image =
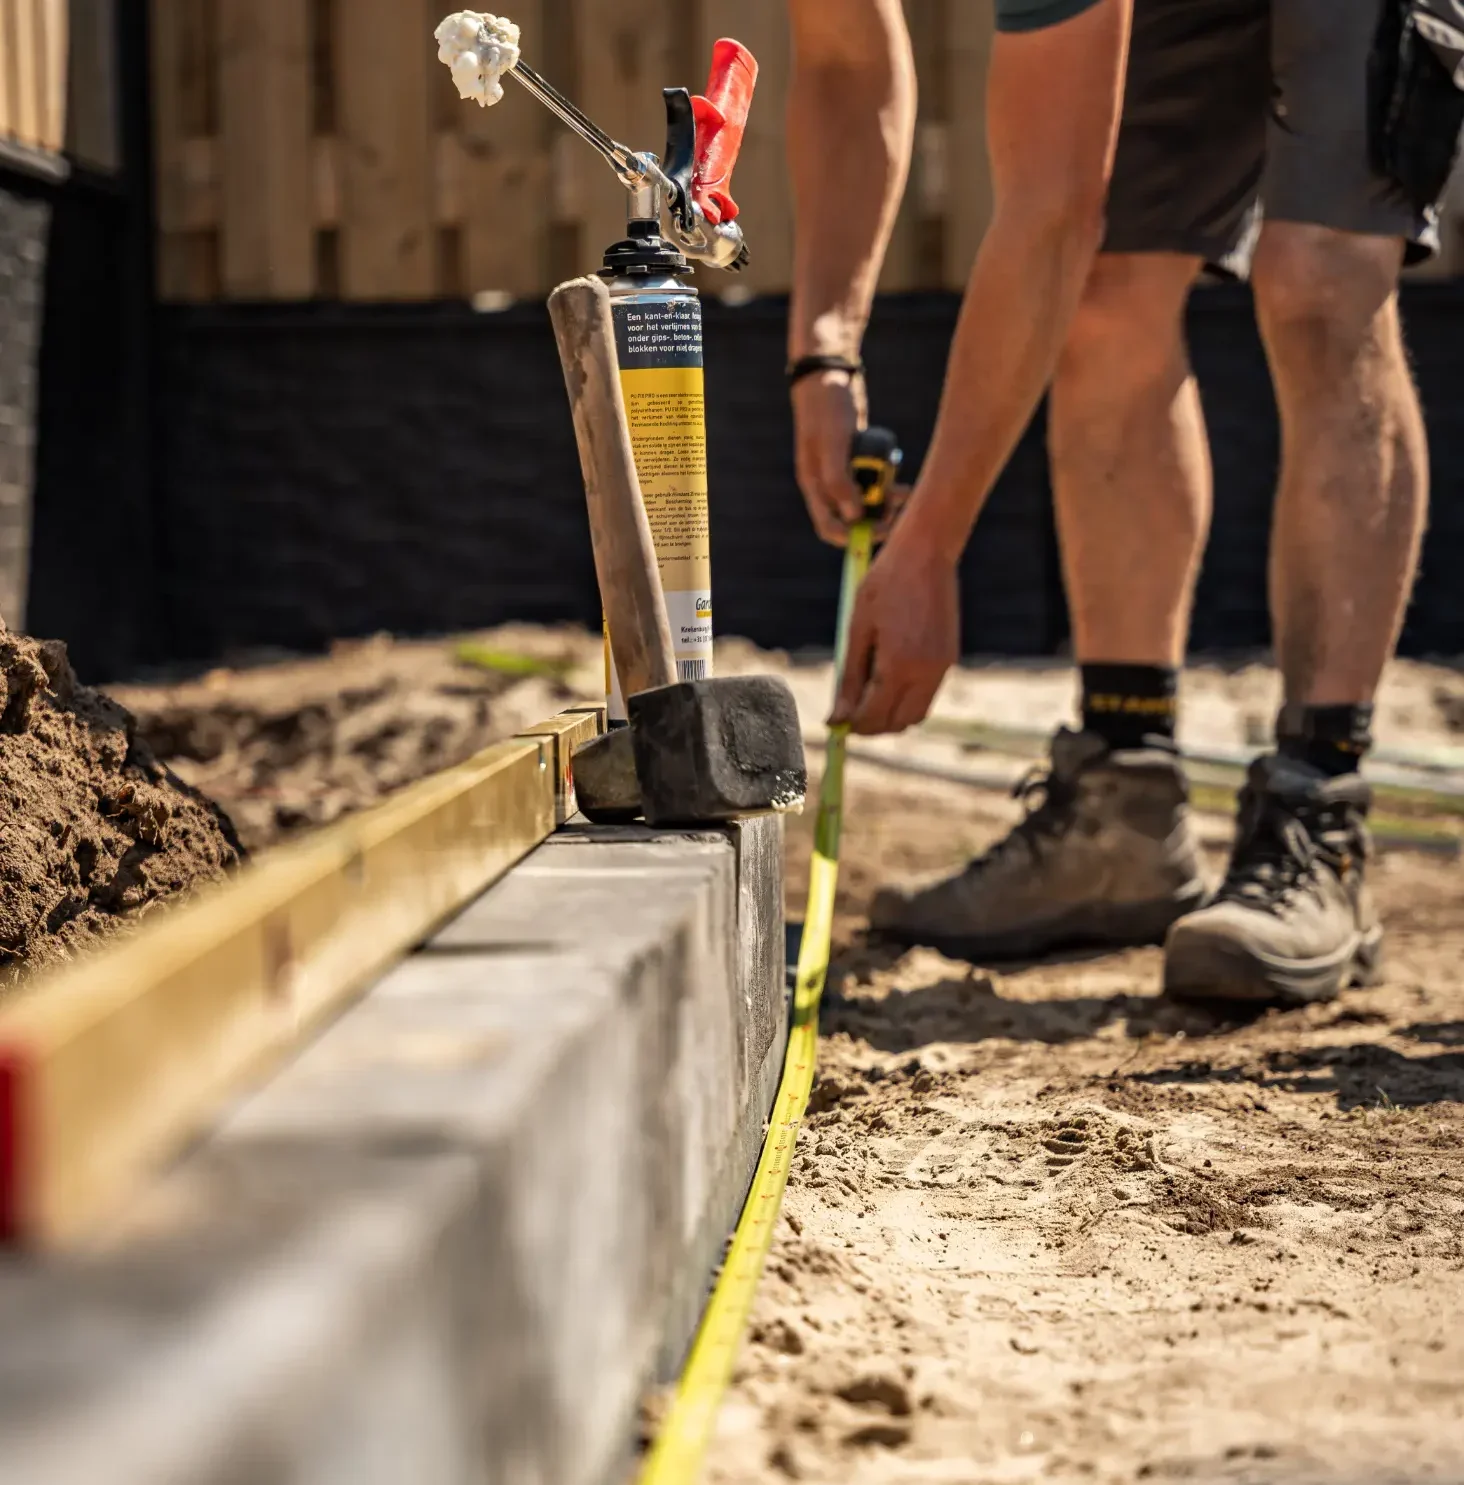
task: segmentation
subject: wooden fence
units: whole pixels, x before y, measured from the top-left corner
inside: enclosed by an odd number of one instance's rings
[[[27,148],[59,153],[65,144],[66,115],[66,64],[68,52],[68,0],[0,0],[0,138]]]
[[[594,152],[510,81],[503,102],[489,111],[460,101],[430,39],[450,0],[152,0],[161,295],[177,300],[339,298],[365,300],[542,294],[563,276],[592,267],[623,225],[624,193]],[[789,283],[792,231],[782,120],[789,59],[786,0],[503,0],[522,29],[525,56],[617,137],[634,147],[660,149],[665,134],[659,88],[673,82],[701,88],[713,39],[727,33],[750,45],[761,64],[760,84],[735,182],[754,258],[740,282],[755,292],[783,290]],[[961,286],[989,216],[983,85],[991,28],[991,0],[905,0],[920,80],[920,115],[912,176],[881,284],[887,290]],[[1453,222],[1437,273],[1464,269],[1464,239]],[[0,15],[54,13],[56,0],[0,0]]]
[[[567,274],[593,266],[624,225],[624,193],[598,157],[510,81],[504,102],[488,111],[460,101],[430,39],[448,0],[152,0],[161,292],[168,299],[424,299],[492,293],[539,295]],[[660,150],[665,132],[659,88],[670,82],[702,87],[713,41],[725,33],[750,45],[761,65],[760,85],[735,182],[754,258],[743,282],[756,292],[788,287],[792,222],[784,161],[783,102],[789,63],[786,0],[513,0],[509,12],[522,28],[525,56],[617,137],[634,147]],[[960,284],[988,216],[982,89],[991,7],[982,0],[906,0],[923,89],[915,171],[885,274],[887,289]]]
[[[66,154],[72,161],[104,174],[120,168],[119,90],[115,0],[0,0],[0,142],[53,155]]]

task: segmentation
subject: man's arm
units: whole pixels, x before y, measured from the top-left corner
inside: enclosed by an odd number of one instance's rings
[[[796,217],[795,252],[788,355],[828,354],[857,359],[881,267],[908,174],[916,110],[916,87],[912,54],[900,0],[789,0],[793,47],[787,119],[788,148]],[[798,424],[798,474],[816,526],[825,539],[838,541],[859,510],[859,497],[846,469],[849,440],[863,416],[862,391],[846,372],[830,371],[803,377],[792,392]]]
[[[988,80],[988,142],[994,190],[994,214],[970,277],[949,360],[938,420],[921,474],[904,513],[873,567],[855,616],[845,683],[832,718],[862,732],[900,731],[922,719],[946,670],[958,656],[955,568],[975,520],[1048,382],[1102,237],[1104,207],[1122,98],[1132,0],[1099,0],[1076,15],[1046,27],[1002,32],[994,40]]]

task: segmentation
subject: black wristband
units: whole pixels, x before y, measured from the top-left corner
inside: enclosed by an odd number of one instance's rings
[[[862,375],[864,368],[863,361],[840,355],[814,354],[800,357],[788,364],[785,371],[786,380],[790,389],[800,380],[807,376],[830,370],[847,372],[852,376]]]

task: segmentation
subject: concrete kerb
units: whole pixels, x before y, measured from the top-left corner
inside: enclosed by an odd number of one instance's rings
[[[722,831],[676,832],[571,826],[559,832],[382,980],[162,1181],[98,1249],[43,1265],[14,1258],[0,1266],[0,1450],[15,1478],[39,1485],[105,1478],[112,1485],[371,1485],[410,1481],[412,1485],[602,1485],[625,1474],[637,1403],[647,1383],[670,1376],[684,1353],[755,1163],[786,1039],[780,821],[764,818]]]

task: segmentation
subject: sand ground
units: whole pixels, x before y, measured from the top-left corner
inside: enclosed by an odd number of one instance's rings
[[[1458,863],[1405,850],[1381,855],[1374,874],[1390,934],[1387,982],[1329,1005],[1233,1023],[1161,1002],[1158,949],[995,969],[867,943],[860,915],[875,881],[954,864],[1004,830],[1018,807],[999,794],[898,777],[851,764],[838,935],[815,1093],[751,1332],[712,1452],[708,1481],[932,1482],[1091,1481],[1464,1481],[1464,883]],[[789,834],[789,914],[799,915],[812,819],[806,816]],[[1221,870],[1230,825],[1213,816],[1204,823],[1212,870]]]
[[[1383,852],[1373,870],[1390,935],[1387,980],[1331,1005],[1235,1023],[1162,1003],[1157,949],[1002,968],[955,963],[927,950],[898,954],[865,939],[862,912],[877,881],[956,865],[1009,826],[1019,807],[1002,792],[898,775],[851,763],[838,930],[815,1093],[753,1328],[712,1454],[709,1481],[946,1482],[1083,1481],[1464,1482],[1464,871],[1457,859],[1407,848]],[[488,637],[507,648],[560,661],[552,677],[486,676],[460,664],[449,646],[381,640],[306,662],[213,673],[190,683],[117,688],[158,753],[237,815],[257,848],[360,807],[599,686],[599,645],[594,636],[522,630]],[[1378,742],[1449,769],[1464,745],[1464,670],[1403,663],[1392,668],[1380,699]],[[1069,717],[1074,683],[1065,666],[963,667],[941,692],[938,717],[1044,730]],[[1186,678],[1180,735],[1194,747],[1263,744],[1278,690],[1273,671],[1250,664],[1196,668]],[[815,742],[828,698],[828,664],[797,665],[732,642],[718,655],[719,670],[783,669]],[[961,764],[960,742],[936,732],[868,745],[909,760]],[[789,830],[789,914],[801,913],[812,812]],[[1217,815],[1205,823],[1213,872],[1222,867],[1230,825]],[[1458,837],[1459,813],[1437,822]]]

